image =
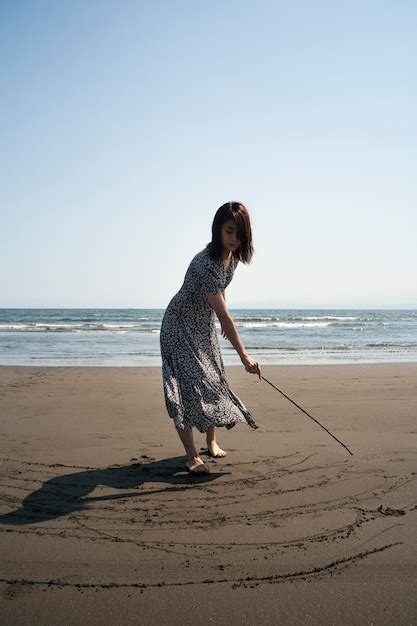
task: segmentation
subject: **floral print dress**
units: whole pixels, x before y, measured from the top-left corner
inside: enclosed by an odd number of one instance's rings
[[[194,256],[188,268],[182,287],[170,302],[166,310],[161,324],[160,341],[162,361],[162,373],[165,402],[169,416],[173,419],[176,428],[187,429],[193,426],[203,433],[213,426],[224,426],[231,429],[238,422],[245,422],[253,428],[258,428],[250,413],[240,399],[232,391],[227,383],[215,323],[215,314],[207,299],[202,295],[207,293],[216,294],[222,293],[232,279],[238,261],[233,256],[228,270],[224,268],[223,261],[212,259],[206,247]]]

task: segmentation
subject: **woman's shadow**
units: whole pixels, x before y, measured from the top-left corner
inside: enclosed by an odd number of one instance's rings
[[[188,474],[184,467],[184,457],[174,457],[167,459],[150,462],[138,463],[101,469],[88,470],[59,476],[48,480],[38,489],[29,494],[23,501],[19,509],[0,516],[0,523],[12,525],[26,525],[38,523],[61,517],[83,509],[92,503],[101,501],[122,499],[166,492],[171,493],[189,487],[212,481],[225,474],[222,472],[212,472],[207,475],[196,476]],[[136,489],[132,492],[105,495],[88,496],[98,485],[121,489]],[[165,483],[169,486],[159,489],[137,490],[147,483]]]

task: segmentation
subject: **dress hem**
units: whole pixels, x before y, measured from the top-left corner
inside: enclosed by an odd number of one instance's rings
[[[196,428],[199,432],[203,434],[207,432],[209,428],[214,427],[230,429],[234,427],[239,423],[247,425],[254,430],[260,428],[253,419],[248,420],[244,419],[238,419],[234,421],[226,423],[222,422],[216,422],[209,425],[206,430],[203,430],[198,423],[194,423],[194,422],[189,425],[184,424],[183,420],[178,423],[175,418],[171,418],[174,422],[176,429],[187,430],[190,428]]]

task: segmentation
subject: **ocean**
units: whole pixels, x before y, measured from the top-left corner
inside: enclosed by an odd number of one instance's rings
[[[315,364],[417,362],[417,310],[376,310],[230,309],[243,343],[248,351],[261,365],[274,364]],[[159,333],[164,309],[0,309],[0,365],[65,366],[160,366]],[[225,365],[240,365],[240,360],[231,344],[218,335]]]

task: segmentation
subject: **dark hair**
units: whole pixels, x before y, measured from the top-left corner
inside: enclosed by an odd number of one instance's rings
[[[224,223],[229,220],[233,220],[236,225],[239,238],[241,242],[238,248],[232,253],[235,258],[246,264],[250,263],[254,250],[252,243],[252,232],[250,218],[248,211],[244,204],[237,202],[227,202],[218,209],[215,215],[212,225],[212,240],[206,246],[212,258],[220,260],[223,258],[223,249],[221,241],[221,229]]]

